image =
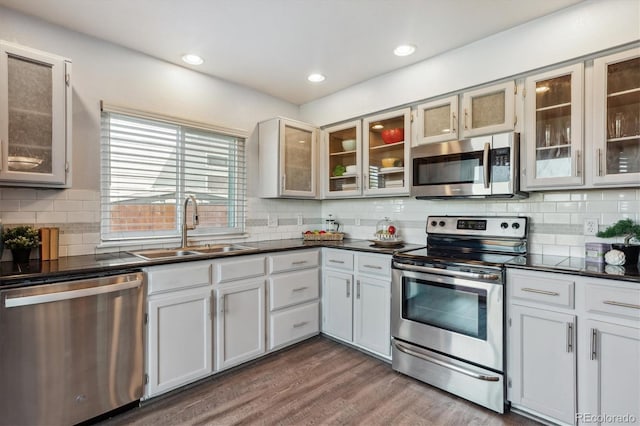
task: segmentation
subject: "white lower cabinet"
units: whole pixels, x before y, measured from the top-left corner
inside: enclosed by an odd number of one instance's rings
[[[389,255],[368,254],[336,249],[324,249],[324,267],[322,305],[322,329],[323,333],[348,342],[377,355],[390,359],[390,331],[391,259]]]
[[[524,406],[569,424],[573,423],[576,410],[576,362],[575,339],[576,321],[573,315],[512,304],[510,316],[511,323],[510,330],[511,339],[509,346],[513,363],[509,368],[511,374],[509,380],[509,394],[512,404]]]
[[[268,283],[269,307],[268,351],[279,349],[318,334],[319,330],[320,266],[320,249],[308,250],[271,255],[268,257],[269,273]]]
[[[508,396],[513,408],[541,417],[550,422],[560,424],[628,424],[640,421],[640,288],[638,284],[609,279],[600,279],[568,274],[508,269],[507,276],[507,311],[508,315],[507,356]]]
[[[145,390],[144,399],[150,398],[212,374],[212,325],[211,308],[212,288],[210,280],[210,262],[197,262],[190,264],[160,266],[151,268],[146,271],[148,283],[147,322],[147,336],[146,367],[148,383]]]
[[[216,369],[221,370],[241,363],[262,355],[265,351],[265,280],[261,278],[220,285],[216,290],[217,309],[216,320]]]

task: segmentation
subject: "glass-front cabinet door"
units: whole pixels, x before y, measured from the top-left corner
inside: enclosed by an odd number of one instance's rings
[[[418,136],[415,145],[441,142],[458,139],[458,95],[448,97],[422,104],[417,107],[418,115]]]
[[[13,185],[63,186],[67,184],[68,156],[67,151],[71,128],[70,121],[71,115],[70,62],[60,57],[9,43],[0,41],[0,182]]]
[[[361,156],[362,140],[360,119],[348,123],[324,129],[322,133],[323,139],[322,145],[323,161],[323,170],[321,174],[323,181],[323,192],[325,198],[355,197],[361,195],[362,170],[361,165]]]
[[[640,48],[630,50],[595,59],[594,64],[594,184],[630,184],[637,185],[640,181]]]
[[[524,147],[526,154],[525,180],[527,188],[552,187],[556,186],[581,185],[583,181],[581,150],[582,150],[583,72],[583,64],[581,63],[526,78],[525,83],[525,134]]]
[[[316,172],[317,166],[316,149],[316,137],[317,129],[312,126],[290,120],[282,119],[280,123],[280,173],[282,196],[316,197]]]
[[[409,193],[410,137],[411,108],[400,110],[365,118],[362,123],[363,141],[363,195],[368,196],[405,195]]]
[[[515,82],[511,81],[504,83],[495,85],[468,92],[463,93],[462,98],[462,114],[461,121],[463,138],[467,138],[475,136],[512,131],[515,127]]]

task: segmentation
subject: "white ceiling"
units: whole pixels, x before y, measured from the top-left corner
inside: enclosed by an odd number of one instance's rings
[[[0,0],[1,5],[32,15],[79,32],[91,35],[176,64],[187,66],[179,60],[184,53],[197,53],[206,60],[200,67],[188,66],[201,72],[249,87],[297,104],[307,103],[352,85],[403,67],[575,4],[582,0],[207,0]],[[403,58],[394,56],[392,52],[397,44],[410,43],[417,46],[416,54]],[[327,76],[325,82],[312,84],[305,79],[310,72],[320,72]]]

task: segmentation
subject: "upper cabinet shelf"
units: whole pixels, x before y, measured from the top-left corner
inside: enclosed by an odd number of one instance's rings
[[[0,41],[0,186],[70,187],[71,109],[71,62],[64,58],[11,43]]]

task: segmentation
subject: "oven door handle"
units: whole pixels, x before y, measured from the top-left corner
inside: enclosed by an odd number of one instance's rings
[[[477,373],[432,357],[415,348],[410,348],[394,340],[393,345],[400,351],[406,354],[419,358],[423,360],[443,367],[457,372],[471,377],[476,379],[485,381],[496,382],[501,379],[497,376],[490,376]]]
[[[411,265],[401,263],[393,261],[393,267],[397,269],[411,271],[415,272],[434,273],[447,276],[476,279],[497,281],[501,278],[500,274],[483,274],[468,272],[458,271],[454,271],[438,268],[421,266]]]

